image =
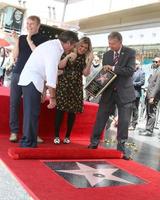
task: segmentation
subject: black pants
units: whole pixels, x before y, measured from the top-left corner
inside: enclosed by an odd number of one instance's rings
[[[133,104],[132,117],[131,121],[131,125],[135,128],[138,122],[138,110],[140,99],[140,97],[136,98],[136,99]]]
[[[9,122],[10,128],[10,132],[15,133],[17,134],[19,130],[19,115],[20,107],[22,92],[22,87],[18,85],[19,79],[20,74],[14,73],[13,72],[11,80],[10,93],[10,117]]]
[[[126,104],[121,103],[121,101],[117,93],[118,92],[113,92],[111,96],[106,103],[103,99],[103,101],[100,101],[100,103],[98,111],[96,118],[96,120],[91,138],[91,144],[95,146],[97,146],[99,142],[100,138],[100,137],[105,126],[107,121],[108,121],[110,114],[110,110],[112,110],[113,106],[117,105],[118,113],[118,117],[117,136],[117,140],[120,141],[126,141],[128,138],[128,128],[130,121],[131,114],[133,106],[133,103],[124,103]]]
[[[148,99],[146,99],[146,107],[147,119],[146,126],[146,130],[151,132],[152,134],[153,132],[154,127],[156,120],[156,115],[158,100],[154,101],[154,103],[152,104],[149,103]]]
[[[64,113],[65,112],[57,109],[56,110],[55,125],[55,137],[59,137],[60,128],[61,126]],[[68,113],[67,124],[67,128],[66,135],[65,137],[69,138],[71,134],[72,129],[75,121],[76,115],[75,113],[68,112],[67,115]]]

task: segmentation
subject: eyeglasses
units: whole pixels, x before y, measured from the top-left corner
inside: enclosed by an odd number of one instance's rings
[[[158,63],[158,61],[151,61],[154,63]]]

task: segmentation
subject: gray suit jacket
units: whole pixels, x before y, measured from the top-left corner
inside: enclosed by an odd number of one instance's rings
[[[139,68],[134,72],[133,77],[133,86],[134,84],[136,98],[140,98],[141,96],[141,87],[144,85],[145,81],[145,75],[144,71],[140,68]]]
[[[132,76],[135,70],[135,52],[133,49],[123,46],[121,50],[118,62],[115,67],[114,71],[117,75],[116,79],[110,84],[110,86],[105,89],[102,95],[101,101],[107,102],[111,96],[112,93],[114,88],[116,88],[117,92],[122,103],[127,103],[131,102],[135,100],[135,93],[134,89]],[[102,64],[105,65],[109,65],[114,66],[114,60],[113,62],[114,53],[112,50],[108,50],[103,56],[103,60]]]
[[[147,90],[147,97],[148,99],[152,97],[156,99],[160,100],[160,65],[153,73],[149,78],[148,82],[149,82]]]

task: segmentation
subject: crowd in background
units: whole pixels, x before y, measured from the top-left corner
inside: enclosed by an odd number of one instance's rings
[[[0,50],[0,85],[6,87],[10,87],[11,78],[12,74],[12,70],[14,66],[13,58],[12,53],[12,49],[8,49],[8,48],[1,47]]]

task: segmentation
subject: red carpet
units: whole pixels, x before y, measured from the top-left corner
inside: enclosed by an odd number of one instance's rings
[[[72,161],[80,162],[82,161],[104,161],[110,163],[116,167],[144,180],[146,183],[135,185],[130,185],[102,187],[95,187],[82,189],[74,187],[52,170],[46,166],[42,160],[34,159],[25,159],[13,160],[8,154],[8,148],[12,156],[23,156],[19,151],[18,145],[9,143],[8,139],[9,133],[8,121],[9,117],[8,110],[9,112],[9,90],[2,88],[0,90],[0,117],[1,121],[0,126],[0,159],[7,165],[10,170],[17,178],[35,200],[74,200],[76,197],[76,200],[127,200],[125,199],[134,200],[159,200],[160,198],[159,186],[160,180],[160,173],[133,161],[126,161],[122,159],[87,159],[91,153],[92,158],[101,154],[104,153],[104,149],[94,150],[91,151],[87,149],[88,142],[84,141],[89,139],[95,118],[97,108],[97,104],[90,104],[86,103],[84,113],[78,115],[71,140],[72,140],[72,144],[66,145],[62,144],[55,147],[53,143],[53,132],[54,112],[48,109],[44,106],[42,106],[42,111],[40,119],[40,128],[39,133],[45,140],[44,144],[39,145],[39,148],[32,150],[22,149],[20,152],[24,151],[28,157],[28,151],[33,156],[37,153],[37,149],[46,151],[54,148],[56,151],[55,156],[61,156],[58,161],[57,158],[53,160],[60,163],[68,160],[68,151],[72,151],[70,157],[72,157]],[[77,150],[82,151],[79,156],[83,156],[80,161],[74,157],[78,155]],[[66,129],[63,124],[62,133]],[[46,153],[46,159],[50,154]]]
[[[127,200],[125,199],[134,200],[159,200],[160,198],[159,188],[160,178],[160,173],[137,163],[133,161],[126,161],[122,159],[107,159],[106,161],[128,172],[129,173],[141,178],[147,182],[147,184],[134,185],[122,186],[115,186],[95,188],[91,188],[79,189],[74,187],[67,182],[62,178],[45,166],[43,162],[39,160],[13,160],[8,156],[7,151],[9,146],[16,147],[18,144],[9,144],[9,143],[6,137],[0,137],[0,148],[1,146],[0,156],[3,161],[31,195],[34,199],[39,200],[73,200],[76,196],[76,200],[83,200],[81,199],[90,200],[101,200],[105,199],[114,200]],[[81,148],[85,148],[87,145],[81,145]],[[64,160],[55,160],[60,162]]]
[[[98,107],[98,105],[94,103],[90,103],[86,102],[84,104],[84,112],[77,115],[75,124],[73,128],[73,132],[71,136],[72,138],[70,139],[75,140],[89,140],[91,132],[92,132],[94,121],[95,123],[96,114]],[[48,101],[41,105],[41,111],[39,125],[39,136],[47,138],[53,138],[54,130],[54,118],[55,114],[54,109],[51,110],[47,108]],[[8,88],[0,87],[0,117],[1,121],[0,126],[0,133],[3,134],[9,134],[9,90]],[[63,137],[66,129],[66,116],[64,116],[64,118],[61,130],[61,135],[59,136]],[[23,113],[22,111],[22,107],[21,105],[20,120],[20,133],[22,133],[22,117]]]
[[[84,149],[80,148],[76,147],[72,147],[72,145],[67,145],[70,147],[68,148],[53,148],[55,147],[49,148],[17,148],[9,148],[8,153],[9,156],[14,159],[96,159],[115,158],[122,158],[122,153],[114,149],[98,149],[94,150],[88,149],[85,147]]]

